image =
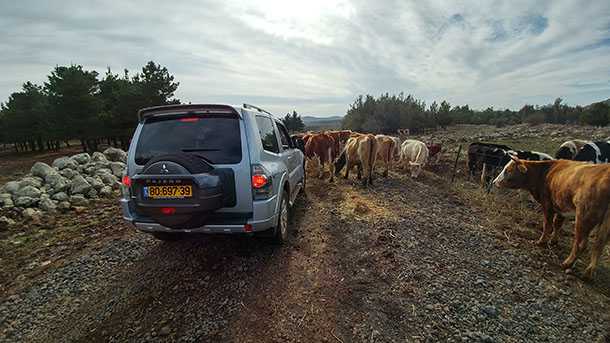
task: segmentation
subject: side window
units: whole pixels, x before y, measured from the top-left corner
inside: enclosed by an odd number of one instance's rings
[[[265,150],[276,153],[279,153],[279,148],[276,134],[274,128],[272,120],[269,118],[261,116],[256,116],[256,120],[263,148]]]
[[[291,140],[286,128],[285,127],[282,123],[276,121],[276,124],[279,130],[281,143],[283,147],[284,151],[285,150],[292,148]]]

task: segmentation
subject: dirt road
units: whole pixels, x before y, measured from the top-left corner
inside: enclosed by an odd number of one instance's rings
[[[566,233],[563,245],[545,250],[535,247],[528,241],[538,234],[532,229],[531,237],[506,237],[487,225],[488,210],[470,206],[466,198],[430,172],[415,181],[397,172],[386,179],[378,178],[376,186],[365,188],[352,181],[339,180],[332,184],[310,179],[306,198],[301,199],[294,210],[293,236],[289,245],[277,249],[264,241],[231,237],[196,238],[180,242],[159,242],[121,222],[115,203],[59,220],[52,230],[27,242],[2,239],[2,293],[0,297],[0,340],[40,342],[61,341],[181,341],[298,342],[513,341],[602,341],[609,328],[608,268],[602,267],[595,283],[585,283],[576,277],[564,274],[558,267],[570,235]],[[19,246],[29,244],[36,248],[26,254]]]

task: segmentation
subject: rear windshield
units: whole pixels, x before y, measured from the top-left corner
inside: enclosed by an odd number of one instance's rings
[[[140,165],[146,164],[151,158],[162,155],[185,152],[199,154],[215,164],[233,164],[241,162],[241,144],[239,122],[234,115],[208,114],[194,116],[178,116],[148,119],[144,124],[137,145],[135,153],[135,162]]]

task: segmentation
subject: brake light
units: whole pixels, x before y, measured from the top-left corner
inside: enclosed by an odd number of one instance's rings
[[[163,215],[171,215],[175,214],[176,210],[175,208],[171,207],[162,207],[160,210]]]
[[[199,119],[199,117],[186,117],[188,118],[182,118],[178,120],[181,122],[197,122]]]
[[[253,231],[253,228],[251,224],[245,224],[244,227],[244,232],[245,232],[249,233]]]
[[[252,185],[255,189],[259,189],[265,186],[266,185],[268,180],[266,176],[264,175],[253,175],[252,178]]]
[[[125,175],[122,178],[122,184],[127,187],[130,187],[131,185],[131,180],[129,176]]]

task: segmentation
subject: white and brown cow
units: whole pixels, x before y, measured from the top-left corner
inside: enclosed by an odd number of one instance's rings
[[[392,137],[381,134],[375,136],[377,143],[378,147],[377,154],[377,161],[383,161],[385,168],[383,174],[386,178],[388,175],[389,169],[391,169],[394,160],[395,152],[398,148],[395,141]]]
[[[591,141],[582,140],[578,139],[573,139],[575,140],[570,140],[565,142],[561,144],[558,150],[555,155],[555,159],[564,159],[573,160],[582,147]]]
[[[598,165],[566,160],[538,161],[526,161],[513,157],[494,181],[495,186],[503,188],[522,189],[529,191],[534,199],[541,204],[544,217],[543,232],[536,244],[543,245],[555,238],[564,221],[564,215],[568,213],[575,213],[574,237],[571,252],[562,264],[563,269],[568,269],[572,267],[579,254],[587,245],[589,234],[594,228],[598,228],[596,241],[591,250],[591,260],[585,271],[585,277],[591,278],[610,235],[610,165],[606,164]]]
[[[345,146],[335,164],[335,175],[338,175],[345,165],[346,171],[344,178],[348,178],[350,170],[356,165],[358,168],[358,179],[362,179],[362,175],[364,172],[364,179],[363,183],[366,185],[367,183],[372,185],[373,181],[373,173],[377,157],[378,144],[374,135],[370,134],[353,134],[347,141]]]
[[[421,172],[423,168],[427,162],[429,153],[427,147],[425,143],[417,140],[405,140],[401,146],[401,152],[400,163],[404,169],[406,167],[410,170],[412,178],[416,178]]]

